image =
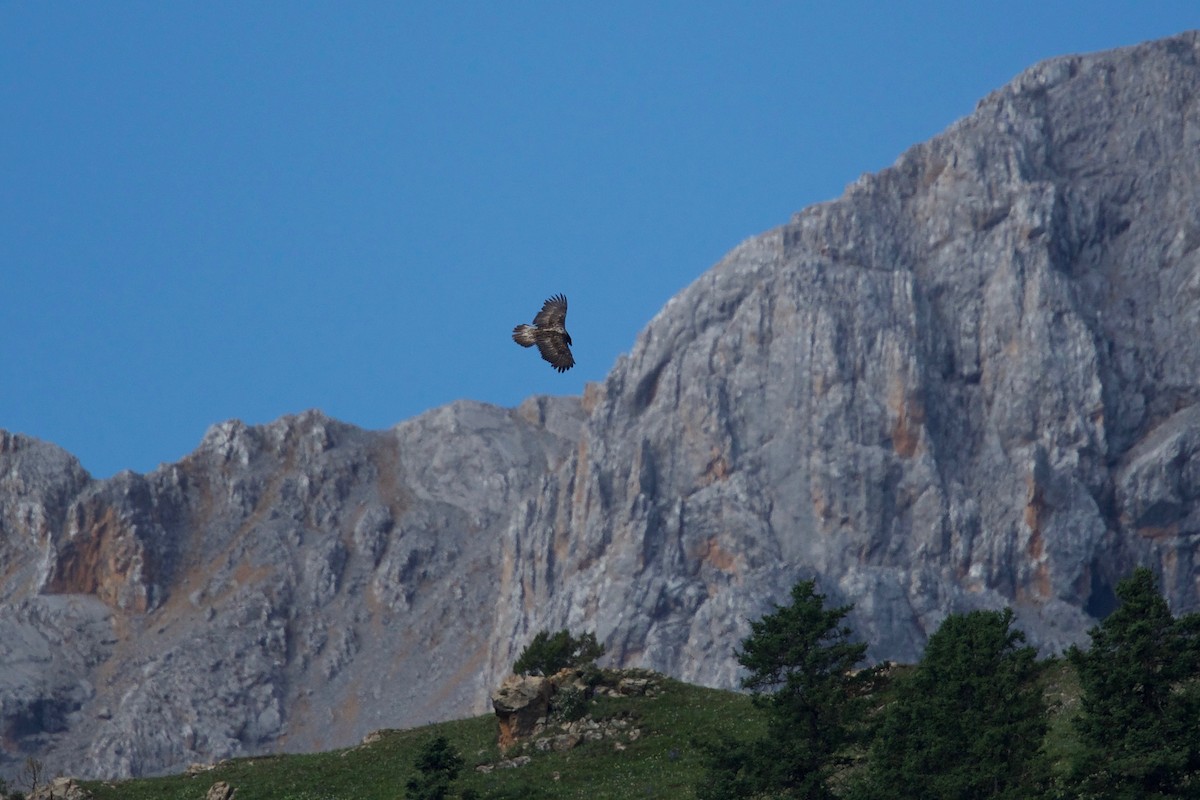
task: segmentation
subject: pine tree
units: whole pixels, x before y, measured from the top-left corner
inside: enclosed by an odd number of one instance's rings
[[[709,747],[708,774],[696,793],[701,798],[746,797],[761,793],[814,800],[833,798],[829,779],[848,762],[847,752],[859,735],[859,724],[867,709],[867,694],[875,685],[880,671],[877,667],[854,672],[854,667],[865,659],[866,644],[851,642],[851,630],[842,623],[852,606],[825,609],[824,596],[816,593],[813,581],[804,581],[793,587],[791,604],[751,624],[751,634],[743,642],[736,659],[749,672],[741,684],[755,693],[755,702],[769,713],[767,736],[754,742],[724,742]]]
[[[451,784],[458,775],[464,764],[462,757],[454,749],[445,735],[439,735],[428,741],[419,752],[414,764],[418,773],[406,782],[406,797],[410,800],[443,800],[447,797]]]
[[[1011,628],[1014,613],[1006,611],[980,611],[950,616],[930,638],[923,657],[911,675],[896,682],[896,699],[886,710],[871,747],[867,779],[856,794],[866,797],[970,798],[1033,798],[1046,789],[1048,766],[1041,749],[1047,726],[1046,706],[1037,679],[1036,650],[1023,644],[1025,634]]]
[[[1073,788],[1083,797],[1130,798],[1200,797],[1200,630],[1200,613],[1174,619],[1149,569],[1140,568],[1116,587],[1121,606],[1090,632],[1092,646],[1086,652],[1074,647],[1067,655],[1079,674],[1081,711],[1075,723],[1083,748],[1072,769]]]
[[[573,637],[566,628],[552,634],[545,630],[539,631],[531,642],[522,651],[513,667],[514,674],[537,674],[549,676],[566,667],[587,667],[603,655],[605,651],[604,645],[598,642],[594,633],[587,632],[578,637]]]

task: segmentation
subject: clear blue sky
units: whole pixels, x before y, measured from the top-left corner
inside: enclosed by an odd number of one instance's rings
[[[97,477],[177,460],[195,448],[208,425],[233,417],[257,424],[313,407],[360,427],[383,428],[460,397],[513,406],[533,393],[580,394],[586,382],[601,380],[660,306],[743,239],[780,224],[806,205],[835,197],[858,175],[887,166],[908,146],[936,134],[1019,71],[1044,57],[1122,46],[1200,26],[1196,2],[713,3],[709,2],[9,2],[0,5],[0,427],[63,445]],[[529,321],[546,295],[566,292],[578,367],[562,375],[508,339],[513,324]]]

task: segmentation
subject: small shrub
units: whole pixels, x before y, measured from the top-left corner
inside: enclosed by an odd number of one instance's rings
[[[554,708],[553,715],[556,720],[566,722],[571,722],[581,718],[587,713],[590,692],[584,689],[573,686],[563,686],[554,697],[553,704]]]
[[[444,800],[449,792],[450,785],[460,772],[464,764],[463,758],[454,750],[449,741],[444,735],[439,735],[430,740],[419,752],[414,764],[418,774],[407,781],[406,786],[408,800]]]
[[[594,633],[585,633],[577,638],[572,636],[566,628],[552,635],[544,630],[536,634],[532,642],[526,646],[513,666],[513,671],[518,674],[551,675],[565,668],[572,667],[587,667],[604,654],[606,648],[597,641]]]

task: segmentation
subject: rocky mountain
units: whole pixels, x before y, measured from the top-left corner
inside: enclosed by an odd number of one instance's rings
[[[583,411],[578,399],[531,399],[513,411],[465,401],[441,408],[384,432],[367,432],[311,412],[253,429],[234,421],[212,427],[193,455],[144,476],[126,472],[106,481],[90,481],[71,457],[53,446],[10,434],[0,439],[0,523],[3,527],[0,634],[0,735],[9,775],[32,753],[53,769],[88,776],[123,776],[184,769],[192,763],[252,752],[329,748],[355,742],[368,730],[459,716],[486,703],[491,678],[482,671],[492,647],[491,607],[511,510],[536,493],[577,440]]]
[[[611,372],[572,459],[511,530],[518,552],[531,554],[501,592],[497,664],[537,625],[594,626],[621,662],[641,663],[702,683],[728,684],[735,678],[728,645],[801,575],[816,575],[831,596],[856,604],[856,626],[881,658],[913,659],[948,611],[1011,604],[1033,640],[1050,649],[1076,640],[1115,603],[1111,586],[1137,563],[1154,565],[1176,610],[1198,608],[1196,553],[1200,522],[1200,77],[1196,32],[1130,49],[1051,60],[1023,73],[943,134],[904,153],[891,168],[856,181],[839,200],[805,209],[787,224],[747,241],[666,305]]]
[[[1010,604],[1033,641],[1049,651],[1078,640],[1114,603],[1112,586],[1137,563],[1154,567],[1176,613],[1200,609],[1196,564],[1200,517],[1200,34],[1194,32],[1137,47],[1040,63],[981,101],[976,111],[878,174],[862,176],[840,199],[803,210],[786,224],[743,243],[665,306],[605,380],[578,398],[534,398],[512,410],[461,401],[384,431],[364,431],[311,412],[253,428],[232,421],[211,428],[195,454],[151,473],[94,481],[60,448],[13,434],[0,436],[0,735],[6,771],[33,753],[52,769],[90,776],[146,774],[231,755],[349,745],[370,730],[480,712],[521,648],[539,628],[595,630],[615,665],[648,667],[703,684],[735,685],[733,648],[754,619],[807,576],[836,601],[854,603],[853,623],[875,657],[912,660],[947,613]]]

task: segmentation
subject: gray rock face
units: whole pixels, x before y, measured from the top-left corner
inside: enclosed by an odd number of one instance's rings
[[[483,668],[492,643],[490,611],[509,511],[533,495],[577,438],[582,416],[579,400],[538,398],[511,411],[465,401],[441,408],[384,432],[366,432],[310,412],[255,429],[234,421],[212,427],[192,456],[144,476],[127,473],[93,483],[64,452],[21,437],[5,436],[0,451],[6,575],[0,612],[0,721],[4,735],[3,769],[14,775],[28,754],[44,760],[48,770],[95,778],[184,770],[189,764],[266,751],[330,748],[355,742],[370,730],[482,711],[492,684]]]
[[[708,685],[737,685],[732,649],[755,619],[807,576],[835,601],[854,603],[853,623],[875,657],[911,660],[949,612],[1012,605],[1033,641],[1049,650],[1086,638],[1085,630],[1114,605],[1112,585],[1138,563],[1153,566],[1176,613],[1200,608],[1196,569],[1200,494],[1200,38],[1193,33],[1121,51],[1052,60],[1026,71],[939,137],[910,149],[890,169],[857,180],[840,199],[802,211],[786,225],[745,242],[666,305],[604,382],[577,398],[533,398],[512,411],[462,401],[381,432],[367,432],[310,412],[256,428],[233,421],[212,427],[194,454],[150,473],[93,482],[64,451],[17,435],[0,436],[0,775],[36,754],[50,771],[101,778],[169,771],[230,756],[351,745],[369,731],[488,711],[490,694],[537,629],[595,630],[614,666],[647,667]]]
[[[853,621],[878,658],[916,659],[927,637],[949,612],[1012,604],[1032,640],[1050,650],[1085,638],[1085,630],[1114,604],[1112,585],[1137,563],[1155,567],[1177,612],[1195,610],[1200,384],[1200,74],[1197,33],[1129,49],[1047,62],[1023,73],[942,135],[907,152],[890,169],[857,180],[840,199],[799,212],[787,225],[745,242],[668,304],[609,375],[578,450],[533,506],[516,517],[509,532],[526,558],[503,589],[496,666],[538,627],[594,627],[616,661],[724,686],[736,680],[730,645],[800,577],[817,576],[822,592],[857,606]]]

